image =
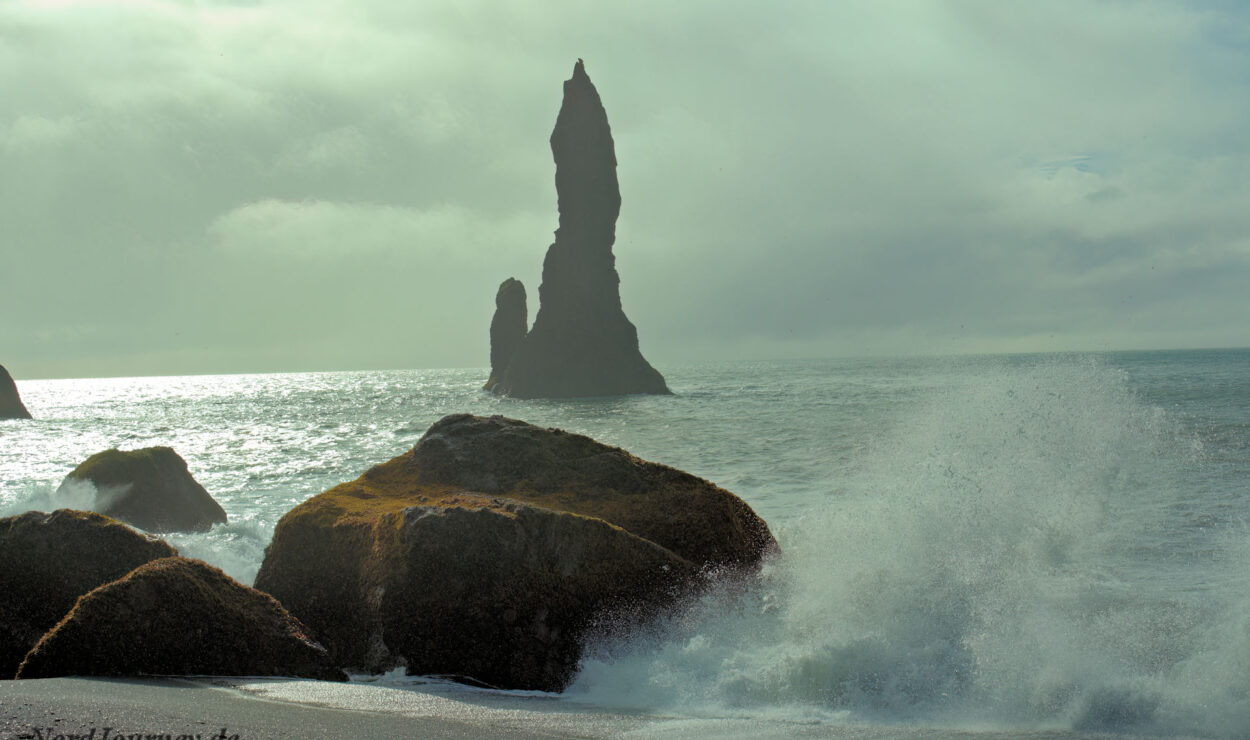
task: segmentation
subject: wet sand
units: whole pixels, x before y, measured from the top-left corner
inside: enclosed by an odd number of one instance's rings
[[[455,685],[428,683],[399,686],[357,680],[346,684],[293,679],[243,678],[144,679],[60,678],[0,682],[0,740],[217,740],[423,738],[765,738],[826,737],[848,740],[985,740],[989,738],[1026,738],[1030,740],[1125,739],[1133,736],[1051,730],[925,728],[905,725],[840,725],[783,718],[685,717],[626,713],[573,704],[549,694],[487,691]]]
[[[194,740],[237,736],[238,740],[277,738],[325,739],[419,737],[440,738],[572,737],[553,728],[504,726],[425,716],[345,709],[269,700],[209,680],[57,678],[0,682],[0,740],[84,737],[94,740],[109,740],[130,735],[189,736]]]

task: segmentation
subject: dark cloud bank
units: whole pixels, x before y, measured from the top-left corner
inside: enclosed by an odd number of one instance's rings
[[[548,139],[571,63],[583,56],[613,123],[623,200],[616,249],[624,306],[656,366],[701,359],[1250,345],[1250,249],[1249,116],[1250,16],[1241,7],[1178,3],[1000,4],[791,3],[778,8],[697,3],[643,5],[434,3],[399,10],[390,3],[14,3],[0,7],[0,341],[4,362],[20,377],[486,365],[494,290],[510,274],[534,287],[557,218]]]

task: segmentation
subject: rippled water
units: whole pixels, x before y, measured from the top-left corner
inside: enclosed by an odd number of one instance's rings
[[[170,537],[185,554],[203,558],[250,583],[277,519],[293,505],[411,447],[432,422],[450,412],[498,413],[582,433],[708,478],[744,497],[772,525],[785,551],[756,594],[713,595],[681,618],[623,642],[597,645],[562,705],[680,717],[796,721],[831,727],[951,727],[1230,736],[1250,732],[1250,350],[1064,356],[750,363],[663,369],[676,396],[553,401],[501,400],[480,391],[484,370],[454,370],[36,381],[18,384],[35,422],[0,422],[0,514],[65,505],[54,493],[63,475],[92,453],[111,447],[173,446],[232,519],[208,534]]]

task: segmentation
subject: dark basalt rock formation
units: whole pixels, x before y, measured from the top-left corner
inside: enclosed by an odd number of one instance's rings
[[[75,480],[91,480],[97,490],[95,510],[149,531],[158,532],[191,532],[206,531],[214,525],[227,522],[227,515],[221,507],[191,475],[185,461],[170,447],[153,447],[130,451],[109,450],[91,456],[68,475],[62,485],[62,491]]]
[[[0,419],[31,419],[31,415],[22,402],[14,381],[4,366],[0,365]]]
[[[490,328],[491,352],[491,375],[483,389],[491,391],[505,374],[508,364],[526,337],[528,324],[528,315],[524,285],[514,278],[508,278],[499,287],[496,297],[496,309]]]
[[[376,672],[404,664],[409,674],[438,674],[504,688],[561,691],[573,677],[587,636],[605,625],[622,628],[679,603],[713,578],[751,574],[776,544],[765,523],[739,498],[705,480],[665,466],[647,462],[588,438],[501,417],[454,415],[437,422],[411,451],[297,506],[280,520],[255,583],[316,632],[338,666]]]
[[[754,567],[776,544],[766,524],[738,497],[704,479],[664,465],[644,461],[619,448],[611,447],[587,437],[500,416],[483,417],[456,413],[435,423],[408,454],[407,473],[420,485],[453,487],[522,501],[543,507],[599,518],[657,544],[702,567],[729,568]]]
[[[288,676],[343,681],[347,676],[329,662],[325,650],[308,636],[306,629],[269,596],[237,582],[204,562],[174,556],[142,565],[120,579],[101,586],[81,597],[71,611],[31,649],[18,671],[17,678],[44,678],[66,676],[202,675],[239,676]]]
[[[605,109],[579,58],[571,78],[564,83],[564,99],[550,141],[556,165],[556,185],[559,203],[559,227],[545,257],[539,294],[540,306],[532,329],[507,362],[507,369],[492,387],[494,392],[520,398],[546,398],[670,393],[662,376],[640,355],[636,329],[623,312],[612,249],[621,202],[617,178],[614,145]],[[497,369],[492,346],[492,376]]]
[[[177,555],[177,550],[164,542],[142,534],[108,517],[95,513],[62,509],[52,513],[32,512],[0,520],[0,678],[12,679],[22,659],[48,630],[70,611],[79,597],[101,585],[118,579],[146,562]]]

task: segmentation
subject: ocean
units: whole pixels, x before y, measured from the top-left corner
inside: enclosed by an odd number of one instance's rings
[[[640,632],[591,645],[575,683],[562,695],[486,691],[413,676],[358,677],[347,686],[295,681],[240,682],[235,687],[264,697],[393,711],[539,718],[572,735],[929,737],[1250,736],[1250,349],[1082,354],[753,362],[661,367],[675,396],[519,401],[481,392],[485,369],[18,381],[35,422],[0,421],[0,515],[85,505],[89,491],[56,491],[63,476],[90,454],[113,447],[172,446],[229,514],[230,522],[205,534],[170,535],[171,544],[250,585],[278,518],[296,504],[412,447],[430,424],[449,413],[500,414],[580,433],[711,480],[744,498],[770,524],[783,550],[753,592],[710,593],[686,611]]]

